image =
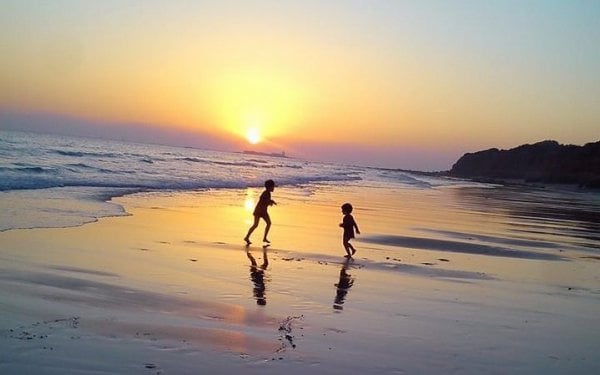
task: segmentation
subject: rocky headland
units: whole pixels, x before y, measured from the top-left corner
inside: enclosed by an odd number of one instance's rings
[[[562,145],[555,141],[550,140],[532,144],[526,144],[507,150],[500,150],[495,148],[463,155],[453,166],[448,173],[451,176],[490,182],[502,182],[519,181],[531,183],[542,183],[575,184],[581,187],[600,188],[600,141],[579,146],[573,145]]]

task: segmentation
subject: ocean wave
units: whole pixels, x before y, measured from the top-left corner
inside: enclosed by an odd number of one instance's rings
[[[110,202],[111,198],[137,192],[135,190],[91,188],[48,188],[41,191],[23,190],[11,191],[0,194],[0,206],[12,207],[17,201],[19,210],[12,210],[10,215],[0,216],[0,232],[16,229],[51,228],[61,228],[78,226],[95,221],[102,217],[119,216],[129,215],[121,205]]]
[[[196,163],[209,163],[210,161],[203,159],[195,157],[184,157],[182,158],[177,158],[174,160],[186,161]]]
[[[269,163],[269,161],[258,159],[246,159],[247,161],[259,164],[265,164]]]
[[[84,163],[70,163],[65,165],[68,167],[74,168],[89,169],[96,169],[96,168],[91,166]]]
[[[258,164],[254,162],[242,161],[231,161],[233,162],[225,161],[220,161],[214,160],[209,163],[216,165],[223,166],[239,167],[258,168],[274,168],[274,166],[272,165],[256,165]]]
[[[57,171],[56,169],[51,167],[33,166],[23,166],[21,167],[0,167],[0,176],[6,177],[6,174],[12,173],[23,174],[33,174],[56,173]]]
[[[284,165],[281,164],[277,166],[280,167],[292,169],[302,169],[304,168],[300,165]]]
[[[20,190],[39,189],[43,189],[62,186],[54,180],[37,178],[38,179],[27,178],[29,179],[4,179],[0,180],[0,191]]]
[[[120,156],[120,155],[113,153],[92,152],[76,151],[64,150],[56,149],[50,151],[59,155],[75,157],[97,157],[116,158]]]
[[[75,176],[71,177],[57,176],[53,178],[48,176],[29,174],[25,176],[15,176],[4,178],[0,181],[0,191],[15,190],[43,189],[57,187],[88,187],[111,188],[126,188],[144,190],[192,190],[210,188],[245,188],[249,186],[261,186],[263,182],[262,178],[249,180],[241,178],[206,178],[201,179],[191,178],[167,178],[159,175],[155,178],[148,177],[144,178],[134,178],[124,179],[120,176],[124,173],[128,173],[132,176],[137,176],[135,172],[121,171],[117,173],[110,171],[105,171],[105,173],[96,175],[92,177]],[[306,176],[280,176],[277,180],[278,186],[287,185],[294,186],[312,183],[350,181],[362,180],[360,176],[346,176],[338,175],[330,176],[308,175]]]
[[[104,168],[95,167],[84,163],[74,163],[70,164],[66,164],[64,168],[68,171],[76,173],[85,173],[89,171],[92,171],[103,174],[120,173],[124,171],[115,171],[110,169]],[[135,173],[135,171],[130,171],[131,173]]]

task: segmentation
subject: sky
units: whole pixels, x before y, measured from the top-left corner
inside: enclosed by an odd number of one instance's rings
[[[0,0],[0,128],[91,136],[234,151],[244,149],[277,152],[308,159],[417,170],[447,170],[462,154],[495,147],[503,149],[550,139],[567,144],[586,144],[600,139],[600,1],[455,0],[391,1],[322,0],[236,1],[132,1]]]

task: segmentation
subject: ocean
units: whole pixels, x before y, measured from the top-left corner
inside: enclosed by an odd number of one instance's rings
[[[540,187],[495,185],[389,169],[319,162],[238,152],[226,152],[108,140],[33,133],[0,131],[0,230],[80,226],[103,217],[128,215],[123,207],[110,200],[115,197],[144,192],[160,192],[164,194],[215,189],[245,189],[249,187],[261,187],[265,180],[272,179],[281,187],[317,186],[334,189],[344,186],[357,186],[400,192],[409,189],[412,196],[428,197],[433,192],[453,192],[442,196],[438,205],[440,216],[459,215],[467,228],[476,236],[483,238],[489,233],[476,231],[481,220],[493,219],[502,227],[520,227],[502,232],[502,238],[492,242],[497,245],[518,241],[526,232],[529,239],[549,240],[556,244],[596,252],[600,246],[600,194],[596,191],[586,191],[566,186]],[[444,235],[445,225],[429,229]],[[458,203],[448,197],[460,196]],[[412,217],[421,209],[413,207]],[[451,233],[445,233],[445,237],[452,238]]]
[[[31,228],[76,226],[95,221],[101,217],[125,215],[123,208],[110,202],[110,198],[139,192],[158,191],[169,192],[211,189],[240,189],[248,187],[260,187],[266,179],[274,179],[279,186],[298,186],[308,184],[340,184],[358,182],[400,187],[427,188],[438,185],[452,185],[464,182],[417,176],[398,171],[307,161],[297,159],[146,144],[109,140],[20,132],[0,131],[0,205],[2,212],[0,219],[0,231]]]

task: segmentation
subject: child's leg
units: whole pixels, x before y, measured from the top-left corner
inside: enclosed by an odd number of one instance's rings
[[[248,232],[244,239],[244,240],[248,245],[252,243],[250,241],[249,238],[250,236],[257,227],[259,222],[259,218],[258,216],[254,216],[254,221],[253,225],[249,228]]]
[[[347,254],[347,257],[351,257],[352,254],[350,249],[351,247],[351,246],[347,239],[344,239],[343,241],[343,245],[345,250]]]
[[[266,224],[263,240],[265,242],[270,243],[270,242],[267,238],[271,225],[271,221],[269,216],[267,215],[262,218],[265,220]]]
[[[356,252],[356,250],[350,242],[348,242],[348,246],[351,250],[351,255],[354,255]]]

